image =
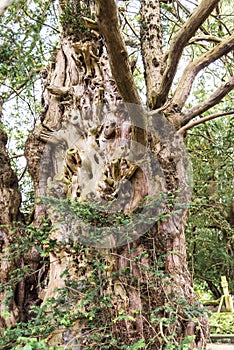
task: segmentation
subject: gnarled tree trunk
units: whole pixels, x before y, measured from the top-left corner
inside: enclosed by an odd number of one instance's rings
[[[49,343],[102,349],[104,344],[113,344],[113,349],[125,344],[130,345],[144,338],[147,348],[160,349],[167,343],[181,343],[186,336],[195,335],[190,347],[205,347],[207,332],[206,318],[200,317],[194,322],[192,310],[197,301],[192,285],[190,274],[187,267],[184,228],[187,212],[186,205],[190,198],[188,179],[188,165],[182,137],[177,133],[173,115],[169,122],[163,114],[144,111],[133,82],[125,46],[117,28],[118,20],[114,2],[99,1],[98,22],[86,18],[91,14],[85,2],[68,3],[60,1],[63,33],[54,61],[43,73],[44,83],[42,123],[27,140],[26,152],[30,173],[34,181],[35,194],[44,197],[44,203],[36,205],[35,217],[37,222],[40,214],[48,215],[56,227],[49,236],[59,243],[56,250],[50,252],[50,265],[47,288],[38,292],[42,302],[59,295],[59,289],[66,288],[69,283],[76,283],[77,293],[69,294],[69,303],[73,306],[70,311],[84,316],[77,317],[75,325],[68,330],[63,326],[52,335]],[[160,39],[159,17],[155,18],[155,23],[149,36],[142,32],[143,42],[142,47],[148,79],[147,83],[150,108],[154,106],[158,80],[161,76],[161,49],[157,52],[149,43],[154,34]],[[105,217],[106,223],[98,230],[93,223],[87,223],[74,214],[68,206],[63,213],[57,207],[59,198],[68,198],[79,203],[98,203],[100,217]],[[155,9],[143,1],[143,15],[146,29]],[[95,285],[96,293],[88,305],[82,293]],[[77,27],[62,15],[71,9],[77,16]],[[117,215],[125,215],[128,224],[115,225]],[[97,305],[93,322],[85,316]],[[93,345],[93,326],[99,333],[99,340]],[[108,21],[113,24],[113,33],[109,32]],[[116,57],[111,49],[114,40],[116,49]]]
[[[189,127],[188,122],[218,103],[234,86],[233,77],[214,92],[207,100],[192,108],[184,109],[194,79],[200,70],[231,51],[234,45],[233,34],[221,41],[193,62],[188,63],[185,72],[169,100],[169,95],[183,50],[217,4],[217,0],[202,0],[175,35],[168,51],[162,50],[161,1],[141,0],[141,29],[140,38],[147,93],[147,110],[143,105],[134,81],[125,43],[121,34],[118,11],[114,0],[80,1],[60,1],[61,38],[56,52],[50,65],[41,72],[43,84],[41,123],[29,136],[25,148],[29,172],[34,182],[35,200],[34,225],[40,229],[45,218],[50,220],[51,231],[43,249],[49,251],[49,271],[44,270],[39,252],[33,249],[16,263],[17,267],[29,264],[35,272],[18,282],[10,310],[12,322],[28,320],[31,316],[29,312],[31,304],[41,304],[43,311],[47,304],[50,312],[54,311],[54,330],[47,338],[48,343],[76,349],[117,349],[136,344],[136,348],[159,349],[179,348],[183,344],[189,344],[190,348],[205,348],[208,335],[207,319],[194,291],[186,260],[186,250],[184,230],[190,199],[190,168],[183,142],[183,134]],[[0,223],[11,226],[13,221],[23,221],[19,211],[20,200],[16,178],[10,167],[5,147],[7,137],[1,132],[1,156],[5,172],[1,174],[0,204],[6,203],[6,208]],[[11,268],[1,255],[3,281],[9,281],[8,273]],[[1,228],[2,243],[6,248],[10,243],[7,228]],[[58,314],[67,316],[59,322],[56,318]]]
[[[18,181],[16,175],[11,169],[9,157],[6,149],[7,139],[7,134],[2,130],[0,130],[0,159],[1,163],[0,182],[0,210],[1,214],[0,219],[0,252],[1,270],[0,275],[2,284],[9,284],[10,281],[9,274],[15,266],[11,260],[6,258],[6,253],[4,250],[8,248],[11,243],[11,238],[9,234],[11,227],[12,229],[13,222],[21,221],[22,219],[19,209],[21,200],[20,194],[18,188]],[[4,315],[0,320],[0,329],[3,330],[7,325],[15,323],[19,318],[19,309],[16,305],[14,300],[12,300],[8,309],[7,305],[1,304],[1,316],[7,311],[9,312],[9,317],[4,318]],[[1,292],[0,297],[1,301],[6,300],[6,292]]]

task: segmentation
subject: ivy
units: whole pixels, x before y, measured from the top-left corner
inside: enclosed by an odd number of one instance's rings
[[[63,11],[60,17],[60,22],[64,31],[66,35],[72,37],[74,41],[78,41],[82,39],[89,31],[85,26],[84,20],[83,17],[90,17],[91,15],[91,11],[89,6],[79,0],[74,0],[76,1],[67,1],[63,4],[62,5]]]
[[[61,274],[65,282],[65,286],[54,291],[56,296],[44,300],[42,305],[32,306],[30,310],[31,318],[26,322],[21,322],[6,327],[0,340],[0,350],[32,349],[57,350],[61,349],[60,345],[52,346],[48,343],[49,336],[58,330],[65,332],[80,324],[85,331],[85,340],[88,345],[82,344],[83,348],[87,350],[108,349],[146,349],[151,346],[157,346],[153,337],[147,340],[143,338],[131,343],[130,338],[126,344],[124,339],[112,335],[113,325],[118,327],[121,322],[126,322],[130,325],[135,323],[138,316],[142,316],[158,334],[162,333],[160,339],[167,349],[189,349],[190,337],[184,339],[182,348],[179,344],[178,333],[180,329],[178,319],[189,320],[199,324],[199,317],[205,313],[200,303],[190,304],[179,295],[172,292],[166,295],[165,303],[159,307],[151,305],[146,309],[142,310],[135,309],[130,312],[120,308],[113,318],[113,309],[115,302],[115,296],[114,292],[102,293],[106,285],[123,280],[133,287],[138,288],[143,300],[148,288],[142,280],[140,285],[132,280],[131,271],[127,268],[120,271],[112,271],[105,259],[105,251],[98,250],[89,254],[91,248],[83,246],[77,242],[70,242],[69,252],[73,257],[73,264],[80,272],[71,276],[69,271],[70,267]],[[6,253],[9,261],[14,260],[30,251],[34,246],[39,252],[44,260],[45,252],[66,250],[67,243],[61,242],[50,238],[50,234],[53,229],[49,221],[45,219],[40,228],[33,226],[20,226],[25,234],[18,236],[19,225],[11,231],[11,239],[12,243]],[[163,262],[167,256],[161,254],[152,267],[144,266],[144,260],[148,255],[149,251],[145,251],[135,256],[131,263],[137,265],[141,274],[147,273],[149,277],[149,288],[157,290],[157,286],[163,283],[168,286],[173,287],[173,277],[165,273]],[[65,203],[57,202],[64,210],[64,206],[72,204],[75,211],[87,217],[89,222],[97,222],[97,203],[88,204],[72,203],[66,199]],[[10,302],[14,294],[15,287],[20,280],[32,273],[29,266],[15,269],[12,273],[11,286],[2,285],[2,290],[8,293],[6,304]],[[85,266],[81,265],[76,260],[76,251],[79,251],[79,257],[83,253],[87,260]],[[120,213],[112,215],[111,220],[118,216],[117,222],[126,220],[126,216]],[[82,266],[90,271],[88,279],[82,279]],[[109,223],[110,218],[103,213],[100,223],[106,225],[105,220]],[[71,350],[74,346],[68,339],[66,348]],[[77,343],[82,342],[84,338],[77,335],[75,339]],[[131,251],[134,255],[134,246]]]

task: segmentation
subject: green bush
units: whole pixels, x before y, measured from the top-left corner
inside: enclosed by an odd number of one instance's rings
[[[210,333],[213,334],[234,334],[234,317],[233,313],[227,312],[223,313],[213,313],[210,318]]]

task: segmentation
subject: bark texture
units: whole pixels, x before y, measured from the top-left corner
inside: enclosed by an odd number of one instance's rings
[[[195,318],[198,302],[187,265],[184,229],[188,211],[187,205],[190,200],[189,165],[183,143],[183,128],[176,132],[181,126],[216,103],[233,88],[233,78],[201,104],[181,113],[192,86],[192,81],[198,71],[232,49],[234,43],[231,36],[198,60],[187,67],[171,102],[168,97],[183,49],[217,4],[217,0],[202,0],[192,15],[176,34],[169,51],[163,54],[161,39],[160,1],[142,1],[141,45],[146,77],[148,104],[149,109],[160,108],[150,112],[144,110],[131,72],[127,50],[120,31],[118,13],[115,1],[59,1],[60,8],[61,39],[51,64],[41,72],[43,84],[41,123],[29,136],[25,150],[30,174],[33,180],[36,200],[35,207],[34,224],[40,228],[43,218],[50,218],[51,224],[50,241],[55,244],[49,247],[49,270],[42,287],[39,274],[34,273],[35,279],[25,278],[17,284],[19,299],[15,298],[12,314],[13,321],[21,320],[20,311],[28,318],[30,305],[38,303],[45,307],[47,299],[54,298],[65,314],[68,307],[74,321],[71,326],[60,325],[47,339],[50,345],[71,346],[75,349],[101,349],[105,348],[117,349],[124,345],[129,346],[144,339],[146,349],[162,349],[174,344],[182,344],[185,337],[190,336],[190,348],[205,348],[208,335],[207,321],[203,311]],[[21,219],[19,211],[20,199],[16,177],[11,170],[5,147],[7,135],[0,133],[1,160],[5,172],[0,174],[0,205],[7,204],[0,223],[6,225]],[[32,249],[28,258],[21,261],[23,266],[27,262],[34,271],[41,270],[38,251]],[[74,214],[71,209],[75,202],[87,210],[82,218]],[[98,205],[97,212],[92,213],[92,220],[87,223],[85,216],[90,217],[87,205]],[[5,227],[1,232],[2,246],[10,244]],[[10,268],[2,258],[2,274],[5,281]]]
[[[14,222],[22,221],[22,217],[19,209],[21,201],[21,196],[18,187],[18,179],[11,167],[9,158],[6,147],[7,143],[7,135],[4,130],[0,129],[0,161],[1,165],[0,176],[0,262],[1,260],[0,279],[2,284],[9,284],[10,280],[9,273],[18,265],[11,259],[7,257],[7,249],[11,243],[11,238],[9,234]],[[19,320],[20,308],[16,306],[15,300],[11,298],[9,305],[1,303],[0,314],[0,330],[2,331],[7,325],[12,324]],[[0,300],[3,301],[6,299],[6,292],[0,292]],[[3,313],[9,308],[9,317],[5,317]]]
[[[132,94],[135,88],[132,77],[130,81],[125,74],[130,74],[126,48],[115,54],[123,57],[118,78],[115,72],[117,65],[112,47],[111,38],[116,37],[116,44],[121,46],[122,40],[116,31],[109,33],[105,25],[106,17],[99,17],[98,28],[93,24],[95,29],[84,38],[82,33],[80,39],[69,36],[63,37],[52,65],[43,73],[44,83],[42,124],[33,134],[33,138],[29,138],[26,150],[30,171],[34,181],[36,193],[57,198],[70,198],[79,202],[95,201],[106,206],[113,201],[112,211],[133,214],[147,194],[156,200],[163,191],[168,196],[179,193],[176,200],[181,206],[189,200],[189,187],[187,181],[187,168],[182,139],[176,135],[175,128],[160,114],[151,114],[146,125],[147,141],[139,142],[143,149],[142,153],[135,153],[134,143],[136,139],[132,134],[132,130],[141,123],[142,108],[132,105],[123,105],[124,101],[139,103],[138,96],[131,98],[125,94]],[[105,270],[98,269],[98,274],[94,282],[103,281],[97,293],[97,298],[109,297],[109,306],[100,308],[100,313],[95,327],[102,327],[107,320],[109,331],[119,344],[131,344],[144,338],[147,343],[154,339],[152,349],[161,349],[167,338],[173,331],[177,330],[180,338],[196,333],[197,340],[190,346],[204,346],[206,327],[202,319],[196,323],[188,320],[172,321],[169,328],[163,322],[155,325],[151,321],[155,309],[159,307],[160,311],[155,317],[166,317],[166,304],[171,302],[172,314],[183,317],[183,308],[176,310],[176,300],[185,300],[192,306],[197,298],[191,286],[190,274],[187,268],[184,232],[184,224],[188,210],[170,204],[168,198],[150,209],[151,216],[164,215],[168,217],[164,222],[156,221],[144,230],[145,223],[138,222],[131,232],[125,231],[129,240],[113,232],[98,242],[90,240],[91,230],[81,223],[73,223],[70,229],[66,224],[51,232],[51,238],[64,245],[50,252],[50,266],[47,289],[39,293],[42,300],[59,295],[57,289],[65,288],[69,280],[75,282],[82,288],[93,274],[95,261],[101,260]],[[86,335],[91,329],[88,321],[81,318],[71,330],[62,328],[54,333],[50,340],[51,344],[72,344],[82,347],[91,346],[93,340]],[[99,2],[100,9],[112,15],[114,28],[118,26],[114,5]],[[61,219],[55,206],[47,207],[47,214],[55,225]],[[73,301],[74,312],[82,312],[82,297],[78,292]],[[160,73],[152,60],[152,47],[148,69],[156,77]],[[154,268],[157,272],[159,260],[164,266],[158,274],[162,273],[164,277],[154,276]],[[40,152],[44,149],[40,162],[40,167],[35,163],[38,158],[33,152]],[[77,240],[79,249],[73,253],[71,240]],[[103,331],[99,344],[106,342],[107,332]],[[106,43],[95,31],[99,30],[105,35]],[[84,251],[83,244],[87,244],[95,247]],[[158,13],[153,31],[157,31]],[[69,278],[63,278],[64,271],[68,271]],[[124,309],[124,318],[119,317]],[[104,246],[105,250],[95,250]],[[105,44],[110,51],[106,52]],[[195,331],[198,324],[201,328]],[[108,52],[111,58],[109,62]]]
[[[157,91],[159,88],[163,72],[163,62],[162,39],[162,29],[160,13],[160,0],[154,2],[144,1],[141,2],[141,15],[142,19],[141,30],[141,40],[143,57],[147,89],[147,102],[150,109],[154,107],[156,103],[156,99]]]

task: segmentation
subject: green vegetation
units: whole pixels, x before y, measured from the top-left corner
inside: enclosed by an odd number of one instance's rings
[[[32,226],[22,227],[20,229],[25,231],[25,235],[17,238],[18,225],[12,232],[12,243],[6,254],[8,261],[20,259],[22,255],[30,252],[33,246],[40,252],[43,263],[40,270],[45,272],[48,262],[47,257],[50,252],[63,250],[71,252],[76,250],[83,251],[87,265],[71,262],[71,267],[79,269],[76,280],[70,278],[69,270],[62,272],[65,279],[65,287],[57,290],[56,297],[48,298],[45,303],[38,299],[38,305],[31,306],[29,311],[30,319],[26,322],[20,322],[15,325],[6,327],[0,340],[0,350],[10,349],[14,350],[18,349],[31,350],[43,349],[48,350],[60,350],[59,342],[54,346],[48,346],[47,341],[51,333],[64,329],[74,327],[78,323],[85,324],[86,338],[92,345],[84,346],[84,350],[109,349],[145,349],[156,342],[153,337],[148,344],[143,338],[130,346],[125,344],[121,336],[114,339],[111,331],[113,326],[121,327],[122,322],[128,322],[130,326],[140,312],[149,321],[151,326],[166,343],[166,350],[188,350],[191,337],[184,338],[181,348],[178,342],[178,332],[180,328],[176,320],[179,315],[196,323],[199,330],[199,318],[205,310],[199,302],[192,305],[171,290],[167,295],[167,302],[165,306],[157,307],[153,301],[149,308],[144,310],[135,310],[129,314],[123,309],[119,309],[115,318],[111,319],[109,311],[115,303],[115,296],[111,293],[104,293],[109,282],[115,285],[116,277],[132,284],[129,267],[122,271],[111,271],[108,263],[105,259],[105,251],[97,250],[95,261],[89,252],[92,248],[85,247],[76,242],[69,241],[69,250],[66,242],[59,242],[50,238],[51,227],[49,221],[44,221],[40,228]],[[156,292],[158,284],[163,280],[168,287],[173,286],[173,279],[165,273],[163,261],[166,257],[161,255],[152,268],[144,265],[144,257],[150,252],[143,252],[140,256],[136,256],[131,263],[137,265],[141,273],[149,276],[148,282],[142,282],[140,286],[140,293],[145,294],[147,290],[147,283],[154,287]],[[8,312],[8,302],[12,296],[14,291],[23,279],[26,280],[36,273],[27,265],[12,272],[10,285],[1,284],[1,290],[7,293],[5,315],[6,317]],[[66,349],[74,349],[73,341],[82,342],[82,335],[76,334],[73,339],[68,339]],[[90,275],[89,280],[80,280],[79,275],[86,266],[90,269]],[[36,287],[38,291],[42,288],[46,279],[46,273],[40,281],[36,281]],[[84,216],[91,209],[87,206],[83,213]],[[134,281],[137,288],[138,282]],[[116,288],[122,288],[118,284]],[[96,220],[95,213],[93,220]]]
[[[133,246],[131,253],[134,257],[128,266],[120,272],[112,269],[106,258],[104,249],[91,254],[85,243],[102,242],[109,235],[118,235],[121,243],[120,229],[124,231],[124,240],[130,231],[134,236],[138,224],[149,226],[156,222],[165,222],[171,214],[164,211],[155,213],[154,209],[165,205],[171,209],[176,204],[176,194],[154,200],[148,197],[136,213],[129,215],[118,211],[113,213],[110,207],[97,203],[81,203],[68,199],[44,198],[43,202],[52,211],[56,208],[62,226],[71,223],[74,217],[89,226],[89,242],[86,235],[77,239],[76,232],[60,241],[54,237],[50,219],[40,219],[40,225],[34,226],[34,194],[32,181],[28,173],[24,153],[25,142],[31,130],[43,120],[40,79],[46,79],[47,65],[54,65],[60,24],[70,39],[76,41],[86,36],[88,32],[83,17],[95,19],[88,6],[81,5],[80,1],[65,2],[62,15],[58,21],[57,2],[40,0],[28,1],[18,0],[7,11],[7,16],[0,17],[0,101],[3,106],[3,114],[0,127],[8,132],[8,149],[11,165],[17,174],[22,198],[21,210],[27,224],[18,223],[10,230],[9,239],[10,244],[3,254],[8,263],[16,267],[9,272],[9,281],[0,283],[0,291],[5,298],[3,316],[10,321],[12,303],[16,303],[21,313],[26,312],[29,320],[6,326],[0,340],[0,350],[60,350],[65,348],[59,345],[48,345],[51,334],[74,327],[78,324],[84,325],[84,334],[77,334],[66,340],[66,349],[71,350],[85,338],[91,345],[83,345],[83,350],[146,349],[154,346],[157,336],[165,345],[165,350],[188,350],[192,337],[188,336],[181,343],[179,337],[181,330],[177,320],[195,323],[198,332],[200,316],[204,314],[204,307],[198,302],[191,304],[173,292],[173,277],[164,272],[165,255],[157,251],[153,267],[145,266],[144,260],[151,252],[145,250],[139,255]],[[193,166],[193,195],[186,229],[187,257],[197,293],[201,299],[217,300],[223,292],[220,283],[221,274],[228,277],[230,293],[234,295],[234,233],[229,210],[234,197],[233,164],[234,116],[216,119],[187,130],[185,137],[186,146]],[[120,12],[120,21],[130,53],[136,66],[133,74],[140,92],[145,95],[142,62],[137,61],[140,49],[139,32],[140,17],[137,11],[128,18],[127,13],[130,1],[126,1]],[[63,272],[65,286],[56,290],[56,297],[40,298],[40,292],[48,284],[49,256],[54,252],[61,252],[74,257],[78,250],[84,257],[84,261],[71,261],[71,266]],[[226,81],[225,61],[221,59],[209,67],[193,86],[193,101],[202,102],[207,89],[214,91],[221,80]],[[112,337],[112,329],[128,324],[130,329],[140,312],[155,334],[149,341],[143,338],[127,346],[124,337]],[[130,285],[139,289],[139,293],[149,302],[144,310],[135,309],[131,313],[123,308],[116,308],[115,318],[111,319],[109,310],[116,304],[114,288],[121,294]],[[175,28],[175,17],[170,23],[168,14],[181,17],[181,23],[190,16],[188,12],[182,11],[177,2],[162,1],[162,25],[166,34],[162,42],[166,48]],[[228,313],[210,313],[211,333],[228,334],[234,333],[233,315]],[[217,30],[216,13],[202,29],[204,36],[208,27],[217,34],[217,42],[226,33],[225,28],[230,26],[232,6],[231,2],[225,1],[223,5],[229,14],[218,21],[221,28]],[[15,297],[25,281],[30,281],[32,289],[25,294],[35,291],[37,301],[22,310],[23,301]],[[207,51],[215,44],[211,40],[205,45],[186,45],[183,64]],[[231,110],[234,96],[231,92],[218,106],[213,108],[213,112],[223,112]],[[161,307],[148,294],[149,288],[157,294],[157,287],[163,282],[169,291],[156,297],[164,299]],[[41,258],[37,272],[26,258],[35,249]],[[148,276],[138,285],[138,280],[131,280],[131,265],[138,266],[140,276]],[[233,58],[230,54],[226,59],[231,73],[233,67]],[[71,278],[70,268],[77,269],[77,279]],[[88,270],[90,275],[87,281],[79,277]],[[124,287],[114,282],[122,280],[127,283]],[[144,240],[152,239],[146,229]],[[26,257],[23,265],[21,257]],[[187,106],[193,105],[190,99]],[[129,234],[129,242],[133,237]],[[131,29],[136,25],[135,32]]]
[[[221,313],[212,313],[211,317],[210,318],[210,330],[212,334],[234,334],[234,321],[233,314],[231,313],[227,313],[223,312]]]
[[[214,299],[219,297],[217,290],[221,293],[220,282],[220,277],[223,275],[228,276],[230,292],[234,292],[234,286],[233,273],[234,269],[233,248],[233,228],[230,221],[230,210],[234,192],[233,183],[233,158],[234,150],[233,146],[234,130],[234,120],[232,116],[224,120],[219,120],[213,121],[195,128],[190,132],[187,138],[187,148],[193,164],[194,192],[194,200],[192,204],[186,232],[187,236],[188,258],[192,272],[196,282],[200,284],[206,283],[206,287],[214,293]]]

